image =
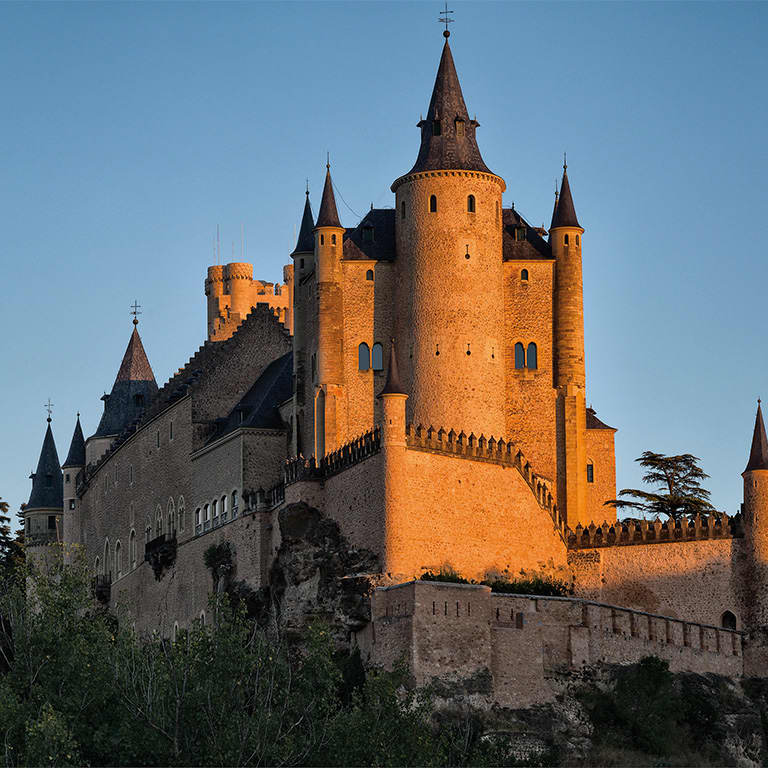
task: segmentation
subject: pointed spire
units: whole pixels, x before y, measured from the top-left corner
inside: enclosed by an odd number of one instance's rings
[[[572,198],[567,172],[567,165],[564,161],[562,179],[560,191],[559,201],[553,215],[553,220],[550,228],[563,227],[574,227],[581,228],[577,218]]]
[[[63,495],[62,474],[49,417],[45,435],[36,471],[30,476],[32,480],[32,490],[25,509],[58,509],[63,507]]]
[[[555,191],[554,204],[552,216],[550,226],[550,230],[554,227],[557,215],[559,197],[557,181],[555,181]]]
[[[387,377],[383,390],[379,393],[379,397],[386,395],[397,394],[406,394],[400,380],[394,338],[391,338]]]
[[[307,187],[304,209],[297,242],[294,250],[292,254],[312,252],[314,249],[314,239],[313,235],[314,221],[309,198],[309,190]]]
[[[341,227],[337,210],[330,171],[329,161],[326,166],[327,170],[317,221],[314,227]]]
[[[416,162],[409,173],[431,170],[459,169],[492,173],[483,161],[476,140],[476,129],[479,125],[475,119],[470,120],[455,67],[450,46],[446,37],[426,118],[419,121],[418,125],[421,129],[421,145]]]
[[[758,398],[758,403],[750,455],[748,463],[744,472],[755,470],[768,470],[768,440],[766,436],[766,432],[761,409],[761,402]]]
[[[136,326],[135,325],[110,394],[103,397],[105,404],[103,414],[95,435],[99,437],[117,435],[140,416],[158,391],[156,381]]]
[[[75,428],[67,457],[62,467],[81,467],[85,466],[85,442],[80,422],[80,414],[78,413]]]

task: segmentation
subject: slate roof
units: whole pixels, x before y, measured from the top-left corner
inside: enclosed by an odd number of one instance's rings
[[[551,247],[547,241],[542,237],[537,228],[533,227],[516,211],[512,209],[502,209],[502,222],[503,226],[502,239],[503,261],[521,260],[552,259]],[[516,231],[516,230],[523,227],[526,231],[524,240],[516,240]]]
[[[409,173],[432,170],[453,169],[471,170],[490,173],[481,156],[476,140],[476,129],[480,124],[475,120],[470,120],[455,67],[450,47],[446,38],[426,118],[421,120],[417,125],[421,130],[421,143],[417,160]],[[464,136],[458,136],[457,121],[463,121]],[[440,124],[440,134],[435,136],[434,126],[437,119]]]
[[[553,220],[550,229],[557,227],[580,227],[576,214],[571,193],[567,173],[564,168],[560,191],[559,201],[553,215]]]
[[[63,508],[63,483],[61,469],[49,419],[36,471],[30,476],[32,480],[32,490],[25,509],[49,508],[58,509]]]
[[[616,429],[607,425],[599,419],[597,418],[595,410],[590,407],[586,407],[586,429],[598,429],[616,431]]]
[[[340,219],[338,215],[329,167],[327,169],[318,217],[315,227],[341,227]]]
[[[315,226],[309,198],[309,191],[307,191],[304,209],[296,246],[292,254],[314,252],[314,237],[313,230]]]
[[[356,228],[345,230],[343,248],[343,259],[348,260],[374,259],[385,261],[393,261],[396,255],[395,238],[395,211],[391,209],[371,209],[363,218]],[[372,228],[372,239],[367,239],[364,230]]]
[[[386,383],[379,395],[379,397],[390,394],[406,394],[400,379],[394,339],[390,343],[390,351]]]
[[[110,394],[102,397],[104,401],[104,411],[98,427],[93,436],[98,437],[117,435],[131,423],[140,418],[143,412],[157,393],[158,387],[137,330],[135,326],[133,331],[112,389]]]
[[[62,467],[81,467],[85,466],[85,442],[80,422],[79,414],[78,413],[76,424],[68,453],[65,461]]]
[[[768,469],[768,441],[762,414],[760,402],[758,400],[758,404],[751,448],[748,463],[744,471],[761,470]]]
[[[291,397],[293,390],[293,353],[289,352],[273,361],[263,372],[226,418],[218,420],[217,430],[208,442],[212,442],[241,427],[272,429],[284,429],[284,424],[278,410],[279,405]]]

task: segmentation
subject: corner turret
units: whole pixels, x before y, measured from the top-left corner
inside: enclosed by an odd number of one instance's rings
[[[343,433],[344,425],[336,422],[343,417],[342,408],[337,408],[343,384],[343,298],[341,264],[343,245],[344,229],[341,225],[335,201],[329,162],[326,166],[326,175],[318,217],[314,230],[317,295],[317,369],[314,422],[315,426],[314,454],[318,459],[338,446],[338,434]]]
[[[64,539],[65,543],[71,545],[79,542],[75,532],[79,530],[79,525],[77,519],[79,508],[79,502],[76,491],[77,485],[77,475],[86,465],[86,453],[85,442],[80,420],[80,414],[78,414],[68,454],[62,467],[63,473],[63,519]],[[69,558],[70,552],[65,550],[65,558]]]
[[[32,481],[32,489],[28,502],[24,507],[25,541],[28,547],[44,546],[62,540],[61,520],[63,505],[62,473],[57,451],[51,428],[51,418],[49,414],[43,443],[36,470],[30,477]]]

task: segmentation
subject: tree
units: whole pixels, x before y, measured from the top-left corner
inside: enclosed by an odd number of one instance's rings
[[[683,517],[711,513],[715,511],[709,500],[710,492],[702,487],[699,482],[709,477],[698,465],[698,458],[690,454],[670,456],[646,450],[636,461],[647,470],[642,479],[645,484],[658,486],[654,493],[640,489],[622,489],[619,493],[619,497],[630,497],[608,500],[604,504],[619,508],[634,509],[653,516],[665,515],[675,521]]]
[[[10,518],[8,514],[9,506],[0,496],[0,579],[4,578],[9,567],[13,549],[13,539],[11,533]]]

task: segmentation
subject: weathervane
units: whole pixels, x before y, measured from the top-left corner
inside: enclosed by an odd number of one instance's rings
[[[52,420],[51,416],[53,407],[53,403],[51,401],[49,396],[47,403],[43,405],[45,406],[44,407],[47,411],[48,415],[47,420],[49,424]]]
[[[133,305],[131,305],[131,310],[130,314],[134,315],[133,323],[135,326],[138,325],[138,315],[141,314],[140,307],[142,305],[138,305],[137,301],[135,300]]]
[[[444,10],[440,12],[439,19],[438,18],[439,23],[445,24],[445,32],[444,30],[443,35],[446,39],[450,36],[450,32],[448,28],[449,24],[454,22],[454,19],[450,18],[448,14],[452,14],[455,12],[453,10],[449,10],[447,2],[446,1]]]

